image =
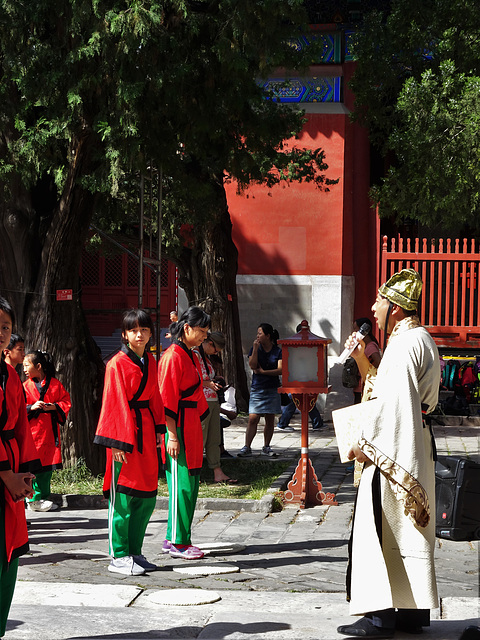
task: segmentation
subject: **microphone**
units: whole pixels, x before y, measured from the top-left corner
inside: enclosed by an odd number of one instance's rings
[[[355,342],[351,348],[345,348],[341,355],[337,359],[337,363],[344,364],[347,359],[352,353],[358,345],[360,339],[367,335],[371,330],[371,325],[366,323],[361,325],[359,331],[355,335]]]

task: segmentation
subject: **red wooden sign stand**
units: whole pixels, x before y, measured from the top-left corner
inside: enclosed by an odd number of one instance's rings
[[[317,478],[314,468],[308,454],[308,426],[309,412],[315,404],[318,394],[293,394],[292,397],[297,407],[301,412],[302,419],[301,430],[301,456],[293,476],[288,484],[284,496],[285,501],[292,504],[299,504],[301,509],[303,509],[308,506],[324,505],[333,505],[337,507],[338,503],[335,499],[335,494],[328,492],[324,492],[321,482]]]

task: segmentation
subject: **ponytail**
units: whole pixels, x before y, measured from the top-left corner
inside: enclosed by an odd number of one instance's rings
[[[56,370],[51,356],[48,352],[44,351],[37,350],[33,350],[25,354],[25,358],[30,359],[35,366],[40,364],[47,378],[53,378],[56,374]]]
[[[264,334],[269,336],[274,345],[277,345],[277,341],[279,338],[279,334],[277,330],[273,328],[272,324],[266,323],[260,323],[259,328],[261,328]]]
[[[172,337],[172,341],[179,340],[183,337],[185,324],[187,324],[191,327],[197,327],[204,328],[210,326],[210,316],[198,306],[191,306],[182,314],[178,321],[171,324],[169,328]]]

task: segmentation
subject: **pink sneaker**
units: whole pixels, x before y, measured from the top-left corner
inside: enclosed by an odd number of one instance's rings
[[[172,543],[168,540],[165,539],[162,546],[162,553],[165,554],[169,553],[172,546]]]
[[[172,557],[178,557],[187,560],[201,559],[205,554],[198,548],[192,545],[190,545],[183,547],[177,547],[172,544],[169,552]]]

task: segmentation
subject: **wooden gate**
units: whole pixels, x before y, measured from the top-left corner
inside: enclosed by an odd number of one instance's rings
[[[478,351],[480,347],[480,304],[479,285],[480,251],[476,248],[474,239],[442,239],[438,240],[391,238],[384,236],[382,245],[380,283],[384,282],[394,273],[403,268],[412,268],[418,271],[423,281],[423,290],[420,303],[419,314],[422,322],[429,331],[439,347],[446,348],[468,349]]]

